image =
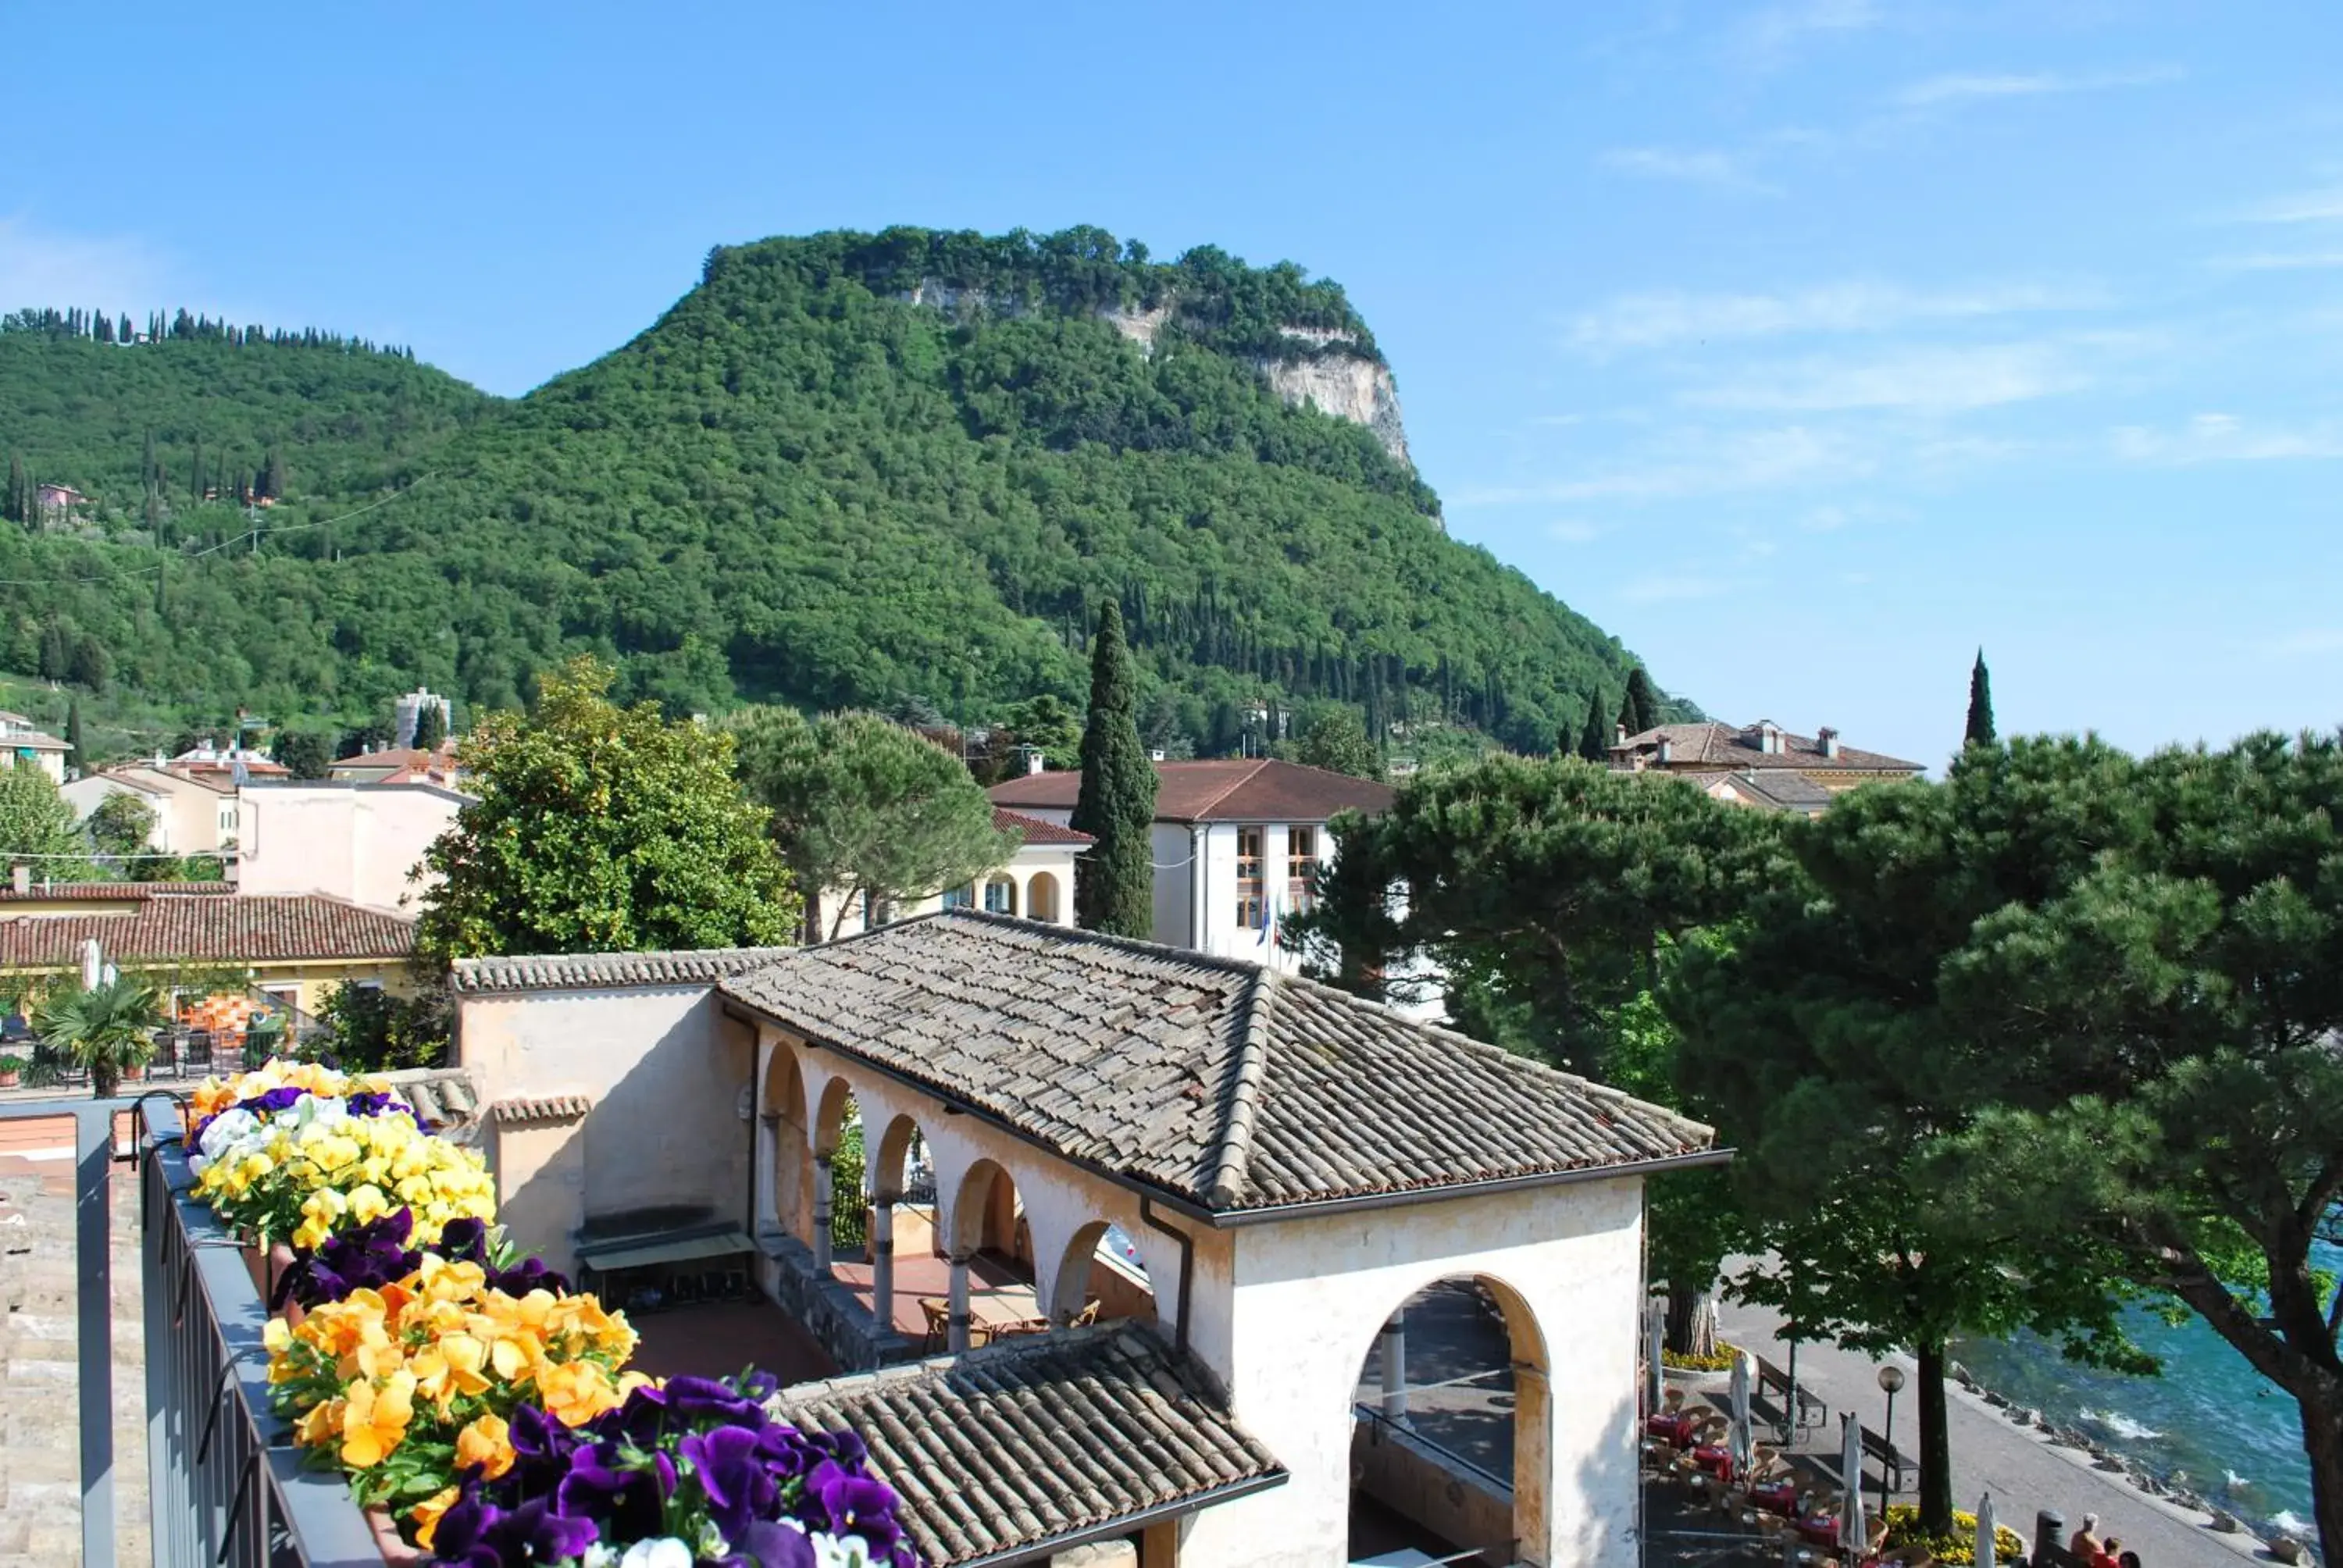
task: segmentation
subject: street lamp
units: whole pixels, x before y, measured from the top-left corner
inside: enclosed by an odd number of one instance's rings
[[[1883,1442],[1886,1450],[1882,1461],[1881,1518],[1885,1519],[1889,1503],[1889,1494],[1896,1467],[1893,1426],[1896,1394],[1905,1386],[1905,1374],[1898,1366],[1890,1363],[1880,1366],[1877,1377],[1878,1384],[1885,1393],[1886,1401]]]

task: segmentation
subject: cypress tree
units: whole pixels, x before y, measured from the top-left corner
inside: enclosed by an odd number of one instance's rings
[[[91,769],[91,760],[88,755],[83,727],[82,714],[77,697],[70,699],[65,738],[70,749],[70,764],[80,776],[87,776]]]
[[[1640,732],[1633,693],[1630,689],[1624,693],[1621,706],[1616,719],[1616,728],[1630,737]]]
[[[1630,733],[1640,733],[1656,727],[1663,721],[1656,695],[1642,668],[1638,667],[1630,671],[1626,686],[1626,699],[1634,714],[1630,724]]]
[[[1964,745],[1996,745],[1997,738],[1991,695],[1989,672],[1979,647],[1972,670]]]
[[[1136,682],[1118,605],[1110,598],[1101,606],[1092,653],[1092,680],[1089,712],[1081,748],[1081,780],[1071,825],[1097,840],[1077,862],[1076,910],[1079,922],[1087,929],[1131,937],[1149,938],[1152,928],[1151,824],[1158,781],[1138,730]]]
[[[1576,747],[1577,755],[1586,760],[1599,764],[1606,762],[1611,738],[1605,731],[1603,720],[1604,706],[1599,689],[1590,699],[1589,710]]]
[[[28,486],[20,456],[11,454],[5,499],[5,520],[26,524],[30,520],[25,502]]]

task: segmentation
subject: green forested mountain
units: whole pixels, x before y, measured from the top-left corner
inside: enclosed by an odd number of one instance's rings
[[[1229,743],[1241,704],[1348,701],[1380,727],[1452,720],[1536,750],[1579,726],[1597,689],[1614,705],[1631,659],[1608,636],[1488,556],[1443,535],[1433,492],[1365,427],[1282,403],[1264,372],[1326,361],[1373,373],[1380,352],[1337,286],[1201,249],[1166,265],[1096,230],[994,238],[910,229],[779,239],[711,252],[702,283],[631,344],[518,400],[491,399],[396,350],[179,318],[143,343],[102,342],[80,314],[12,317],[0,335],[0,447],[12,462],[12,498],[50,482],[86,491],[89,506],[0,528],[0,670],[87,677],[53,664],[97,645],[109,679],[201,718],[253,709],[357,718],[418,679],[476,706],[516,703],[535,671],[579,648],[614,659],[628,692],[703,711],[753,699],[826,707],[920,701],[969,722],[1043,692],[1080,699],[1082,632],[1101,597],[1120,598],[1161,739],[1211,750]]]

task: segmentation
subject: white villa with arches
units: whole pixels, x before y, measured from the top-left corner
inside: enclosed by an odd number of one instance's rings
[[[995,830],[1017,835],[1018,846],[1006,862],[985,876],[958,887],[933,891],[917,899],[870,909],[866,905],[840,910],[836,895],[821,895],[809,913],[820,930],[841,939],[880,926],[945,910],[980,910],[991,913],[1022,917],[1047,924],[1072,925],[1075,862],[1093,843],[1091,837],[1061,823],[997,807],[992,813]]]
[[[1502,1323],[1512,1395],[1511,1483],[1483,1486],[1483,1562],[1622,1568],[1640,1563],[1637,1390],[1644,1179],[1670,1168],[1720,1160],[1708,1129],[1616,1092],[1259,964],[955,910],[809,949],[477,960],[456,966],[458,1062],[482,1100],[481,1134],[514,1239],[555,1262],[613,1272],[701,1254],[744,1257],[762,1296],[819,1342],[837,1372],[778,1396],[792,1419],[854,1428],[904,1498],[915,1543],[930,1567],[1076,1561],[1204,1568],[1337,1568],[1354,1560],[1355,1493],[1396,1497],[1408,1442],[1384,1440],[1360,1411],[1363,1366],[1403,1379],[1403,1310],[1443,1282],[1465,1281]],[[859,1183],[836,1179],[863,1151]]]

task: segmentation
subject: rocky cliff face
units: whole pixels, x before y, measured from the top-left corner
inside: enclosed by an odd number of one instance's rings
[[[1255,357],[1250,363],[1289,407],[1306,407],[1368,427],[1394,458],[1412,467],[1395,383],[1388,368],[1366,356],[1342,351],[1353,341],[1347,335],[1332,329],[1286,327],[1283,334],[1312,351],[1291,358]],[[1023,301],[990,299],[981,288],[958,288],[930,279],[898,298],[956,316],[1024,314]],[[1149,311],[1108,307],[1097,316],[1146,354],[1151,354],[1161,329],[1174,317],[1177,301],[1169,301]]]

